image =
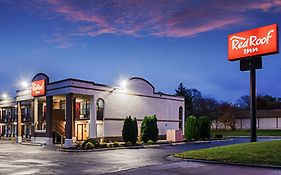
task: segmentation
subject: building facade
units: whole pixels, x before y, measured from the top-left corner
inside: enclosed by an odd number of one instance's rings
[[[5,123],[1,117],[1,133],[8,137],[14,134],[19,142],[29,139],[33,142],[50,144],[63,142],[65,147],[71,147],[75,141],[82,141],[88,138],[97,138],[105,140],[122,140],[121,136],[123,123],[126,116],[131,116],[137,118],[139,128],[144,117],[150,115],[157,115],[159,134],[164,139],[167,130],[178,130],[183,128],[184,122],[184,98],[161,93],[156,93],[153,85],[143,78],[135,77],[128,80],[126,87],[113,87],[88,81],[73,79],[66,79],[53,82],[49,82],[49,78],[46,74],[40,73],[33,78],[31,87],[17,91],[17,96],[15,100],[10,100],[10,103],[1,102],[6,105],[0,106]]]
[[[257,129],[262,130],[277,130],[281,129],[281,110],[279,109],[275,109],[277,110],[257,110],[256,123],[256,125]],[[241,111],[239,112],[238,112],[235,118],[235,128],[238,130],[249,130],[251,127],[251,118],[250,111]],[[216,121],[212,121],[212,128],[213,130],[217,129],[221,129],[223,130],[228,129],[226,130],[231,129],[223,124],[224,123],[220,122],[218,120]]]

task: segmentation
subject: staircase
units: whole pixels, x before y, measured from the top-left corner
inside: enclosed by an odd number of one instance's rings
[[[54,121],[52,124],[53,139],[54,143],[62,143],[65,137],[65,127],[64,122],[58,121]]]

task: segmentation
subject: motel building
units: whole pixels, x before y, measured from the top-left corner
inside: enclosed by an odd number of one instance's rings
[[[128,80],[126,87],[113,87],[89,81],[74,79],[66,79],[54,82],[50,82],[49,77],[43,73],[38,73],[32,80],[31,86],[17,91],[16,99],[5,99],[0,101],[0,134],[2,138],[13,138],[19,143],[27,141],[49,145],[63,143],[65,148],[72,147],[75,141],[82,141],[88,138],[96,138],[102,140],[122,140],[122,132],[123,122],[126,116],[136,117],[138,124],[140,135],[140,128],[142,120],[146,116],[156,115],[158,120],[159,138],[166,139],[166,134],[168,130],[182,130],[184,123],[184,98],[172,95],[165,94],[158,92],[157,94],[153,85],[143,78],[135,77]]]

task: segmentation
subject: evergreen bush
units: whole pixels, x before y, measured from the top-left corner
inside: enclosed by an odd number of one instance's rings
[[[158,139],[158,134],[159,130],[158,132],[157,122],[157,118],[154,114],[154,116],[145,116],[145,117],[141,125],[141,134],[142,142],[143,140],[146,144],[149,140],[153,140],[151,141],[156,142]]]
[[[189,116],[186,121],[185,124],[185,137],[187,141],[198,140],[198,133],[197,118],[193,116]]]
[[[124,121],[122,132],[123,141],[126,142],[130,142],[134,144],[137,142],[138,130],[137,126],[137,122],[136,118],[132,119],[130,115],[129,117],[126,117]]]
[[[201,117],[198,119],[199,135],[200,139],[205,140],[210,140],[210,129],[211,131],[210,123],[207,117]]]
[[[85,149],[94,149],[95,147],[95,145],[93,143],[89,142],[87,142],[86,146],[85,144]]]

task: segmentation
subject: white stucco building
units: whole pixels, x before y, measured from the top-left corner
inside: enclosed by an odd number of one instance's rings
[[[16,104],[17,110],[17,138],[18,142],[22,142],[23,133],[34,142],[50,144],[57,143],[63,140],[65,147],[71,147],[74,141],[81,141],[90,138],[101,138],[107,140],[122,140],[121,134],[122,130],[123,122],[126,116],[131,116],[137,118],[139,127],[142,121],[145,116],[156,115],[158,120],[159,136],[165,139],[166,131],[171,129],[176,130],[182,129],[184,124],[184,98],[161,93],[156,93],[153,85],[143,78],[135,77],[128,80],[126,87],[114,87],[96,83],[94,82],[75,79],[68,79],[52,82],[49,81],[49,77],[45,74],[39,73],[32,79],[32,86],[23,90],[17,91]],[[29,125],[23,131],[23,115],[28,116]]]

